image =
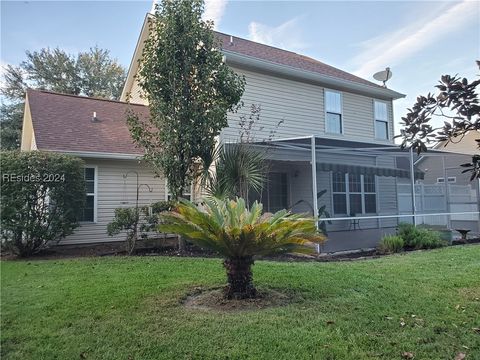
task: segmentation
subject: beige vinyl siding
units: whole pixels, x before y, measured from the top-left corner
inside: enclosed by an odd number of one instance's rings
[[[130,171],[137,171],[139,175],[139,184],[147,184],[154,190],[150,193],[144,186],[140,189],[139,196],[139,205],[146,205],[165,199],[165,183],[163,178],[155,178],[153,173],[144,165],[138,163],[138,161],[116,160],[97,160],[85,159],[86,167],[96,167],[97,195],[96,204],[97,223],[81,223],[81,226],[74,231],[76,232],[63,240],[60,244],[70,244],[89,243],[115,241],[123,241],[125,238],[124,233],[114,237],[107,236],[107,225],[112,219],[114,215],[114,210],[119,207],[131,207],[135,206],[136,194],[136,175],[131,172],[125,182],[122,175]]]
[[[244,106],[236,114],[228,114],[229,127],[222,130],[222,140],[234,141],[238,138],[239,130],[238,122],[241,115],[250,116],[250,105],[255,104],[261,106],[260,122],[255,130],[255,137],[260,140],[268,138],[271,130],[275,129],[279,121],[283,120],[285,122],[277,129],[276,138],[294,137],[322,133],[324,126],[323,93],[318,86],[250,71],[235,69],[235,71],[246,78],[246,87],[242,99]],[[263,126],[263,130],[258,129]]]
[[[435,148],[442,151],[453,152],[464,154],[474,155],[479,153],[478,144],[476,143],[476,139],[480,139],[480,131],[473,130],[468,132],[465,136],[460,139],[458,138],[454,138],[454,141],[450,142],[444,147],[444,142],[439,143]]]
[[[21,146],[21,151],[28,151],[37,149],[34,130],[33,125],[30,108],[28,96],[27,94],[24,110],[24,113],[22,129]]]
[[[375,139],[374,98],[346,92],[342,92],[342,117],[344,133],[340,135],[326,134],[325,127],[324,88],[320,86],[243,69],[233,69],[240,75],[245,76],[246,82],[245,91],[241,99],[244,105],[237,113],[228,113],[228,122],[229,126],[222,131],[221,138],[225,141],[237,141],[239,134],[239,127],[238,123],[241,116],[249,117],[251,104],[260,105],[261,109],[259,121],[253,131],[255,138],[259,140],[268,139],[272,130],[276,131],[275,138],[284,138],[315,135],[325,135],[346,140],[369,141],[379,142]],[[136,79],[132,84],[131,93],[131,103],[147,104],[146,100],[141,97],[141,90]],[[389,142],[393,142],[393,110],[391,101],[386,101],[388,113]],[[280,121],[284,121],[281,125],[277,126]]]
[[[379,142],[375,139],[374,98],[346,92],[342,92],[342,117],[344,133],[340,135],[326,134],[325,127],[324,88],[320,86],[241,69],[234,69],[239,74],[245,76],[246,82],[245,92],[242,98],[244,105],[237,113],[228,114],[229,127],[222,130],[222,140],[227,141],[234,141],[238,138],[239,132],[238,121],[242,115],[248,117],[250,113],[250,108],[252,104],[260,105],[261,109],[259,124],[254,128],[255,138],[260,140],[267,139],[280,121],[284,121],[282,125],[276,129],[275,138],[284,138],[314,135],[333,137],[347,140],[368,141]],[[386,101],[388,113],[389,142],[393,142],[393,113],[391,101]],[[339,91],[331,88],[327,90]]]
[[[148,105],[146,99],[142,98],[142,91],[138,83],[137,79],[136,78],[133,82],[130,94],[130,99],[128,100],[132,103],[139,104]]]

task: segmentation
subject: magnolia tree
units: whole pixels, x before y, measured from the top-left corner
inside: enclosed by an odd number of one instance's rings
[[[433,142],[444,141],[446,147],[450,142],[460,142],[469,131],[480,131],[480,110],[479,97],[476,90],[480,80],[470,82],[465,78],[457,76],[444,75],[436,87],[439,91],[439,95],[429,94],[425,96],[419,96],[415,104],[402,119],[403,128],[399,137],[403,138],[402,148],[411,147],[419,153],[427,151],[427,145]],[[475,154],[470,163],[460,165],[466,169],[462,172],[471,172],[471,180],[480,177],[480,154]],[[432,126],[431,121],[435,117],[442,117],[446,119],[444,125],[436,128]],[[480,134],[477,143],[477,149],[480,149]],[[480,68],[480,61],[476,63]]]
[[[223,128],[227,126],[227,112],[236,110],[244,89],[244,79],[233,72],[224,62],[220,44],[212,31],[213,23],[201,19],[204,6],[203,0],[193,0],[177,1],[166,0],[157,5],[155,12],[149,23],[150,36],[146,40],[137,76],[137,80],[149,105],[150,113],[149,119],[145,120],[130,112],[128,118],[128,124],[133,138],[137,145],[145,150],[144,157],[158,174],[166,177],[169,189],[174,199],[180,198],[184,190],[192,181],[199,158],[215,147],[215,139]]]

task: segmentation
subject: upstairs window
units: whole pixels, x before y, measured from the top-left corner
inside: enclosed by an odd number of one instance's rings
[[[86,167],[84,170],[84,174],[86,190],[86,200],[82,215],[80,221],[85,222],[96,222],[96,206],[95,208],[97,192],[96,185],[96,169],[93,167]]]
[[[339,92],[329,90],[325,90],[325,120],[326,132],[331,133],[338,134],[342,134],[343,132],[342,104],[342,100],[341,93]]]
[[[388,140],[389,138],[388,120],[387,103],[379,101],[374,101],[375,131],[375,138],[383,140]]]

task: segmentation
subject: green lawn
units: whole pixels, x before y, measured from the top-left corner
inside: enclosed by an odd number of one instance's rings
[[[148,257],[114,257],[35,261],[1,261],[1,322],[2,359],[299,359],[402,359],[402,352],[412,352],[416,359],[453,359],[459,351],[467,354],[466,359],[480,359],[480,334],[474,328],[480,328],[480,245],[454,247],[426,252],[417,252],[365,261],[330,263],[295,263],[258,261],[254,267],[255,281],[258,287],[268,287],[294,295],[297,301],[287,306],[254,311],[223,313],[187,309],[178,303],[187,292],[197,286],[207,287],[223,285],[224,273],[219,259]]]

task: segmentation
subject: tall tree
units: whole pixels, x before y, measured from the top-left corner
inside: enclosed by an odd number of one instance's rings
[[[480,80],[470,82],[466,79],[458,76],[443,75],[436,88],[440,91],[438,95],[430,93],[426,96],[418,96],[415,104],[402,119],[403,128],[399,137],[403,139],[402,148],[411,147],[419,153],[429,150],[427,145],[433,142],[442,141],[447,145],[451,142],[460,142],[469,131],[480,131],[480,109],[479,96],[476,90]],[[475,154],[470,163],[460,165],[466,169],[462,172],[471,172],[471,180],[480,177],[480,154]],[[431,121],[433,117],[445,117],[444,125],[436,128],[432,126]],[[478,149],[480,150],[480,138],[476,140]],[[480,67],[480,60],[476,63]]]
[[[132,135],[137,144],[145,150],[145,158],[159,174],[163,174],[167,179],[170,192],[175,199],[179,198],[192,179],[198,158],[214,147],[216,137],[227,124],[227,112],[235,110],[244,90],[244,79],[236,74],[224,63],[219,42],[212,31],[213,23],[201,19],[204,6],[203,0],[166,0],[156,7],[155,13],[149,24],[150,36],[146,41],[137,78],[140,86],[149,104],[150,116],[148,120],[143,120],[133,114],[130,115],[128,121]]]
[[[4,69],[3,82],[0,93],[8,102],[3,102],[0,108],[1,118],[1,148],[6,149],[18,148],[20,144],[20,137],[22,122],[21,110],[23,106],[25,91],[27,87],[78,95],[83,95],[113,99],[117,99],[121,93],[126,73],[125,69],[116,60],[111,58],[109,51],[95,47],[86,52],[81,52],[76,55],[69,54],[58,48],[53,49],[47,48],[32,52],[26,51],[26,59],[19,66],[7,65]]]
[[[23,119],[23,115],[24,103],[17,103],[15,104],[2,104],[0,107],[0,118],[2,119],[0,123],[0,139],[1,149],[6,150],[12,150],[20,148],[20,143]]]

